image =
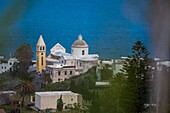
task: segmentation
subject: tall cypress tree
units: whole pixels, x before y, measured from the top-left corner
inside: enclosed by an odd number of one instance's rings
[[[144,104],[148,102],[146,101],[149,99],[150,77],[150,75],[148,75],[148,52],[147,50],[141,41],[137,41],[132,47],[132,56],[130,56],[127,58],[122,71],[124,72],[124,73],[127,77],[126,92],[125,97],[126,97],[125,101],[126,105],[126,113],[140,113],[145,110],[144,108]]]

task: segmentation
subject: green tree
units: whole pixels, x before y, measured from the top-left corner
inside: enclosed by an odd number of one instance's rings
[[[26,95],[30,95],[34,93],[35,91],[35,83],[34,85],[33,81],[35,77],[29,73],[24,74],[26,75],[22,75],[18,76],[19,80],[20,80],[19,85],[18,83],[15,87],[17,91],[21,97],[22,98],[21,105],[22,106],[24,106],[24,100]]]
[[[127,78],[121,73],[119,73],[115,75],[114,74],[113,79],[109,88],[105,89],[102,93],[101,98],[101,102],[100,102],[102,110],[101,108],[101,112],[104,113],[126,113],[124,109],[125,90]]]
[[[1,74],[0,77],[0,91],[3,90],[1,91],[6,90],[7,86],[5,82],[7,82],[7,78],[5,76],[7,75]]]
[[[75,80],[71,80],[70,85],[70,90],[75,93],[79,93],[82,94],[83,99],[87,102],[90,101],[91,101],[92,97],[92,93],[90,91],[84,84],[85,83],[81,81],[77,82],[73,81]]]
[[[13,90],[15,86],[15,84],[17,83],[17,80],[16,79],[15,76],[13,76],[13,73],[11,71],[7,71],[7,72],[3,73],[3,76],[2,77],[5,76],[5,79],[4,80],[2,80],[3,82],[0,82],[0,83],[6,82],[6,84],[5,85],[8,90]],[[3,78],[0,78],[3,79]],[[1,80],[0,80],[1,81]]]
[[[24,45],[23,43],[20,47],[16,49],[15,56],[19,62],[18,65],[15,66],[15,69],[19,69],[19,73],[20,71],[21,73],[26,71],[27,69],[28,71],[29,66],[32,65],[32,59],[34,55],[32,50],[29,44],[24,43]]]
[[[113,78],[113,73],[111,69],[108,69],[112,67],[111,66],[107,64],[106,64],[101,71],[101,80],[109,80]]]
[[[93,92],[92,95],[92,100],[90,109],[90,113],[99,113],[102,111],[100,110],[101,106],[98,92]]]
[[[12,75],[14,75],[19,79],[19,83],[15,86],[15,88],[20,95],[22,99],[21,104],[22,107],[24,105],[24,101],[25,95],[30,95],[35,92],[35,86],[33,82],[33,81],[35,77],[33,76],[29,73],[27,71],[30,65],[32,65],[32,63],[33,53],[31,48],[29,44],[23,43],[20,47],[16,49],[15,56],[17,58],[18,62],[17,62],[13,65],[12,72],[11,71]]]
[[[57,90],[57,86],[56,83],[50,83],[46,85],[40,90],[43,91],[56,91]]]
[[[92,68],[86,72],[86,73],[82,75],[78,78],[72,78],[70,82],[70,87],[69,89],[73,92],[82,94],[83,98],[87,103],[91,102],[92,98],[92,96],[91,89],[92,91],[95,87],[95,81],[96,71],[94,66],[93,68]]]
[[[52,80],[49,73],[46,73],[44,70],[42,73],[42,77],[41,75],[40,79],[44,87],[47,83],[48,84],[52,82]]]
[[[63,110],[63,106],[64,104],[62,98],[62,94],[59,99],[57,101],[57,109],[58,111],[62,111]]]
[[[144,105],[147,101],[149,98],[150,79],[150,75],[148,73],[148,52],[147,50],[141,41],[137,41],[132,47],[132,56],[130,56],[127,58],[122,70],[125,75],[126,77],[127,75],[127,79],[126,92],[126,102],[125,100],[126,106],[126,113],[140,113],[144,111],[145,110]]]

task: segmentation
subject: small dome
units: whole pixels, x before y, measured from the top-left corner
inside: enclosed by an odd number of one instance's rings
[[[72,44],[72,47],[88,47],[87,43],[82,39],[82,35],[81,34],[77,37],[79,38]]]

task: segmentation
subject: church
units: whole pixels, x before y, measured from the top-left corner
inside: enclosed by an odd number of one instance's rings
[[[99,58],[98,54],[89,54],[89,47],[85,41],[83,39],[81,33],[78,37],[78,39],[72,44],[71,49],[71,53],[67,53],[65,48],[60,44],[58,43],[51,48],[50,50],[50,54],[46,57],[46,46],[44,41],[42,35],[40,35],[36,48],[36,71],[38,72],[42,72],[42,70],[46,70],[47,73],[49,73],[53,83],[58,82],[60,82],[70,78],[74,76],[77,76],[86,72],[91,68],[94,66],[96,66],[98,64],[98,60]]]

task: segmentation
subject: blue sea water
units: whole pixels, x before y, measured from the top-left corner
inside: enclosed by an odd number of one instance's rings
[[[35,48],[40,34],[42,34],[47,47],[47,54],[49,54],[50,50],[56,43],[60,43],[62,45],[66,48],[67,52],[70,52],[72,43],[76,40],[78,35],[82,34],[84,40],[86,41],[90,48],[90,53],[98,53],[101,59],[107,59],[118,58],[122,56],[128,56],[131,52],[131,47],[135,41],[140,40],[144,43],[150,52],[151,49],[151,43],[149,37],[149,30],[147,23],[146,18],[144,14],[147,8],[147,0],[145,0],[142,2],[136,2],[129,0],[36,0],[38,1],[32,0],[24,2],[19,2],[18,4],[11,0],[4,0],[0,2],[0,20],[4,18],[2,17],[9,11],[11,15],[10,18],[14,18],[11,23],[5,32],[3,27],[0,27],[0,31],[3,31],[4,35],[0,35],[4,43],[6,43],[5,46],[1,47],[1,55],[9,56],[10,51],[13,55],[16,48],[20,46],[21,43],[25,42],[30,44],[35,54],[36,51]],[[15,11],[11,11],[10,6],[18,6]]]

